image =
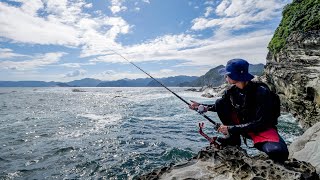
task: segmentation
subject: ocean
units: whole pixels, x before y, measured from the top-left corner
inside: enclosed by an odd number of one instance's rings
[[[133,179],[156,168],[174,163],[183,163],[209,144],[198,132],[198,122],[205,122],[205,131],[209,136],[217,135],[210,123],[200,115],[189,109],[187,105],[163,88],[138,88],[134,87],[120,88],[76,88],[49,87],[51,88],[0,88],[0,179]],[[298,136],[302,134],[302,130],[290,114],[283,114],[279,119],[279,131],[289,145]],[[186,100],[193,100],[206,103],[212,103],[216,100],[202,97],[200,92],[185,91],[187,88],[170,88]],[[219,121],[216,113],[210,112],[206,114],[214,120]],[[245,147],[253,155],[260,152]]]

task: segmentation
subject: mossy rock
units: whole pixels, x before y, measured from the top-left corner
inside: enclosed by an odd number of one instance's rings
[[[287,37],[294,31],[299,31],[304,32],[312,30],[320,30],[320,0],[295,0],[291,3],[284,7],[283,14],[282,12],[283,17],[278,28],[276,30],[273,37],[268,46],[268,48],[273,54],[278,52],[285,46]]]

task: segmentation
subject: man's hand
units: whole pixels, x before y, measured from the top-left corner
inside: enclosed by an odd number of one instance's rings
[[[228,126],[222,125],[221,124],[217,131],[227,136],[229,134],[228,130]]]
[[[190,109],[195,110],[196,110],[200,113],[204,113],[208,111],[208,107],[206,106],[204,106],[200,104],[197,102],[191,100],[192,104],[190,105],[189,106]]]
[[[191,100],[191,105],[189,105],[189,108],[193,110],[197,110],[200,104],[197,102]]]

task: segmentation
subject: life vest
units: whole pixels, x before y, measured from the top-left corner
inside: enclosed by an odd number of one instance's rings
[[[269,128],[264,131],[256,133],[251,132],[247,133],[252,140],[253,140],[254,144],[262,142],[279,142],[280,139],[277,130],[274,128]],[[232,113],[231,118],[232,116],[232,122],[233,120],[234,124],[238,125],[240,124],[240,120],[238,118],[236,113]]]
[[[251,138],[253,140],[254,144],[262,142],[267,142],[265,141],[272,142],[279,142],[280,139],[278,134],[277,130],[273,128],[270,128],[262,132],[256,133],[248,133],[248,134]]]

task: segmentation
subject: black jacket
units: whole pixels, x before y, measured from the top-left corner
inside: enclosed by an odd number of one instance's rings
[[[239,89],[234,84],[230,89],[226,90],[222,98],[218,99],[213,105],[209,105],[209,111],[216,111],[220,119],[223,124],[229,126],[229,134],[246,134],[249,132],[257,133],[267,129],[274,126],[271,114],[272,108],[272,104],[270,96],[270,90],[263,86],[258,85],[250,81],[245,87],[244,89]],[[236,115],[240,121],[237,125],[232,119],[232,115]]]

